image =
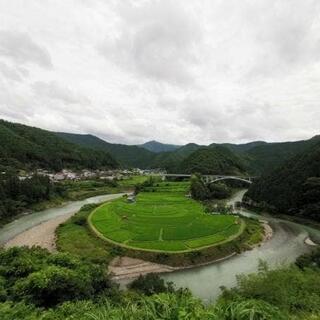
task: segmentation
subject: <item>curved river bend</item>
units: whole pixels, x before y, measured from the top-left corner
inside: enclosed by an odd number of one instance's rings
[[[87,204],[98,203],[118,198],[124,195],[126,193],[120,193],[118,194],[114,194],[102,195],[88,198],[83,200],[77,201],[73,201],[59,207],[53,208],[48,209],[30,214],[23,215],[23,216],[4,226],[0,231],[0,245],[2,245],[19,234],[39,224],[56,218],[64,215],[68,215],[77,212],[83,205]]]
[[[224,261],[201,267],[173,272],[162,276],[165,280],[174,282],[177,287],[187,287],[192,291],[194,295],[208,302],[217,298],[221,291],[219,287],[222,286],[229,288],[236,284],[236,275],[256,272],[260,260],[266,261],[270,267],[276,267],[284,263],[289,263],[294,261],[299,255],[309,252],[312,248],[303,242],[310,234],[315,241],[320,242],[320,231],[303,225],[267,216],[263,216],[263,220],[268,220],[274,232],[272,239],[260,246]],[[49,209],[24,216],[4,226],[0,231],[0,245],[6,242],[21,233],[43,222],[65,215],[75,213],[85,204],[102,202],[114,199],[122,196],[124,194],[114,194],[93,197],[80,201],[71,202],[61,207]],[[241,200],[246,190],[242,190],[237,193],[229,200],[229,204],[233,204],[237,201]],[[247,210],[240,210],[241,215],[256,217],[262,217],[252,212]]]
[[[239,213],[246,216],[262,218],[268,221],[273,230],[273,237],[268,241],[252,250],[244,252],[227,260],[201,267],[183,270],[176,272],[163,275],[164,280],[174,282],[177,287],[186,287],[190,289],[194,295],[207,302],[211,301],[217,298],[221,294],[220,286],[230,288],[236,285],[236,275],[252,273],[257,271],[260,260],[266,261],[270,267],[274,268],[283,264],[287,264],[294,261],[299,256],[304,253],[310,252],[312,248],[305,244],[304,240],[310,235],[319,243],[320,239],[320,231],[303,225],[267,216],[260,216],[247,210],[241,209]],[[233,204],[237,201],[241,200],[246,190],[242,190],[235,194],[233,198],[228,201],[229,204]]]

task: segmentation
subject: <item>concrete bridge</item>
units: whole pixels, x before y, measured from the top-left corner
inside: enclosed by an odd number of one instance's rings
[[[233,176],[231,175],[202,175],[202,178],[205,183],[209,184],[224,180],[234,180],[241,181],[246,183],[251,184],[254,177]],[[161,174],[163,180],[166,180],[164,179],[172,177],[177,178],[189,178],[193,175],[189,174]]]

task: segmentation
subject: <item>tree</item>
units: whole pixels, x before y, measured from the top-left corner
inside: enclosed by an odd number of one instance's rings
[[[192,175],[191,180],[190,190],[192,198],[196,199],[197,200],[203,200],[208,199],[209,196],[207,188],[199,175]]]

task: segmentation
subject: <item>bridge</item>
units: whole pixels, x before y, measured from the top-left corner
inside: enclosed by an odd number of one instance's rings
[[[235,180],[240,181],[251,184],[254,177],[235,176],[233,175],[202,175],[202,178],[205,183],[209,184],[224,180]],[[167,178],[173,177],[174,178],[191,178],[192,175],[190,174],[162,174],[162,180],[164,180]]]

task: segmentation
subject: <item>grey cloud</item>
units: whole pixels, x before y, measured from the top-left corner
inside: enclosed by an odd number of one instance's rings
[[[113,59],[119,66],[148,78],[178,84],[186,84],[192,82],[193,75],[192,68],[198,63],[196,51],[197,45],[200,42],[201,36],[199,25],[188,14],[183,7],[169,1],[155,1],[140,7],[133,6],[121,7],[119,11],[122,19],[120,35],[111,41],[108,37],[103,44],[99,46],[99,52],[107,59]]]
[[[7,57],[11,59],[19,64],[32,63],[36,64],[44,68],[51,68],[52,64],[50,55],[47,49],[43,47],[38,44],[26,33],[19,32],[8,30],[2,30],[0,33],[0,55]]]
[[[22,81],[22,78],[21,73],[14,68],[11,67],[5,63],[4,63],[0,61],[0,73],[5,77],[3,78],[9,79],[15,81]]]
[[[12,92],[11,87],[7,87],[2,86],[0,92],[0,117],[4,117],[10,120],[22,121],[26,121],[28,117],[33,117],[35,109],[32,99],[24,92],[19,90],[19,91]],[[19,94],[16,93],[19,92]]]
[[[137,143],[151,139],[178,144],[192,141],[205,144],[215,142],[241,142],[249,140],[287,140],[308,138],[319,131],[320,110],[318,104],[320,97],[320,39],[319,0],[264,0],[258,1],[240,0],[134,0],[116,1],[92,0],[49,2],[42,0],[33,5],[27,0],[23,10],[17,10],[15,1],[0,2],[0,29],[9,30],[0,32],[0,116],[48,129],[96,134],[112,142]],[[48,74],[47,70],[52,66],[52,60],[56,67]],[[59,21],[67,21],[66,26],[58,25]],[[28,33],[15,32],[28,29]]]
[[[90,103],[89,99],[80,94],[77,94],[73,91],[67,87],[63,86],[56,82],[55,81],[47,82],[38,81],[33,84],[32,87],[35,93],[40,96],[46,98],[52,99],[59,100],[67,104],[88,104]]]
[[[247,21],[250,30],[255,30],[254,35],[252,39],[256,45],[256,54],[252,69],[249,71],[249,75],[276,76],[295,72],[297,68],[303,68],[307,65],[319,60],[320,46],[320,37],[319,32],[316,32],[319,21],[320,7],[319,1],[311,0],[302,1],[297,0],[285,2],[270,1],[260,6],[258,2],[250,8]],[[257,14],[258,9],[264,12],[263,15]]]

